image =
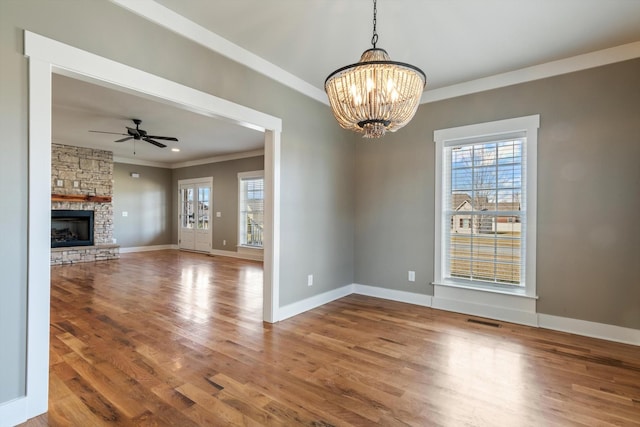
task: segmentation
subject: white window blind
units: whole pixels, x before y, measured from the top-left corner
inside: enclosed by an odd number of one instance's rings
[[[264,213],[264,180],[262,172],[257,173],[245,173],[239,174],[239,245],[263,247]]]
[[[526,232],[526,179],[526,138],[522,132],[496,137],[446,142],[443,149],[443,179],[442,222],[444,279],[485,282],[508,286],[525,286]]]

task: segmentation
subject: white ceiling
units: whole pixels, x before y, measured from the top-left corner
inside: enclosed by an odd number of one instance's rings
[[[115,159],[121,161],[154,164],[167,166],[180,163],[259,150],[264,148],[264,133],[187,111],[159,102],[59,75],[54,73],[52,87],[52,138],[55,143],[113,151]],[[176,137],[178,142],[156,140],[165,144],[168,148],[159,148],[147,142],[131,140],[119,143],[113,142],[127,136],[88,132],[92,130],[127,134],[126,126],[135,128],[134,119],[141,119],[140,129],[146,130],[149,135]],[[171,148],[179,148],[181,152],[172,152]]]
[[[392,59],[420,67],[428,77],[427,92],[592,52],[640,41],[640,0],[379,0],[377,22],[378,46],[387,50]],[[167,8],[270,63],[273,67],[298,78],[321,91],[326,77],[334,69],[358,61],[360,54],[371,46],[372,22],[372,0],[366,0],[192,0],[160,0],[141,2],[111,0],[128,8],[160,10]],[[60,76],[54,78],[53,109],[53,142],[113,150],[116,157],[172,164],[191,160],[254,150],[263,146],[263,135],[259,132],[176,109],[167,105]],[[132,126],[131,118],[143,119],[141,127],[151,134],[179,137],[180,154],[139,141],[133,156],[133,142],[113,143],[119,136],[89,133],[90,129],[126,133],[126,126]]]

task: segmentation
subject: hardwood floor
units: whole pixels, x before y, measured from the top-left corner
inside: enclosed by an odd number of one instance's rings
[[[504,323],[357,295],[353,295],[273,325],[262,323],[262,265],[255,262],[172,251],[123,254],[121,260],[52,267],[52,294],[49,413],[23,424],[27,426],[156,426],[236,425],[259,426],[374,426],[497,426],[640,425],[640,348],[567,334]],[[490,323],[472,323],[469,319]]]

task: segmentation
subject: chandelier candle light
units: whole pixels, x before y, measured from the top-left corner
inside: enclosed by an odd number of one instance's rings
[[[423,91],[426,85],[426,77],[423,71],[412,65],[400,62],[392,61],[385,50],[377,47],[378,35],[376,30],[377,0],[374,0],[373,17],[373,35],[371,41],[373,48],[364,51],[359,62],[340,68],[329,75],[325,82],[325,90],[335,117],[342,128],[362,133],[364,138],[377,138],[383,136],[387,130],[393,132],[407,124],[415,114]]]

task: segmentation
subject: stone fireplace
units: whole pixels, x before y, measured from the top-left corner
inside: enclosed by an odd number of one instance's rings
[[[112,204],[113,188],[113,152],[56,144],[52,144],[52,186],[51,190],[52,228],[51,265],[114,259],[119,258],[119,246],[113,243],[113,208]],[[88,231],[77,222],[77,217],[88,217],[93,217],[93,224]],[[81,231],[92,234],[80,236]],[[74,235],[87,238],[74,239]],[[56,218],[66,218],[62,222]],[[54,240],[64,240],[64,242],[54,242]]]

